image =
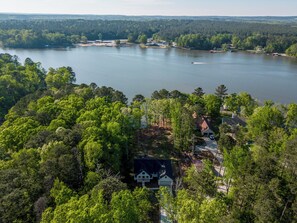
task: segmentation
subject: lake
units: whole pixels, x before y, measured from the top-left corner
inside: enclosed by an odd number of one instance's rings
[[[176,89],[183,92],[190,93],[197,87],[202,87],[206,93],[213,93],[216,87],[221,84],[225,84],[229,90],[229,93],[245,91],[250,93],[253,96],[263,101],[269,99],[282,103],[297,102],[297,59],[279,57],[275,57],[264,55],[256,55],[242,52],[232,53],[217,53],[213,54],[205,51],[192,51],[176,49],[142,49],[137,46],[119,48],[109,47],[95,47],[80,47],[65,49],[0,49],[0,53],[8,53],[19,56],[21,63],[28,57],[37,62],[41,62],[44,68],[66,66],[71,66],[76,73],[77,83],[84,83],[88,84],[93,82],[100,86],[110,86],[125,93],[127,97],[131,100],[135,94],[142,94],[149,97],[154,90],[158,90],[164,88],[171,90]],[[192,62],[198,62],[193,65]]]

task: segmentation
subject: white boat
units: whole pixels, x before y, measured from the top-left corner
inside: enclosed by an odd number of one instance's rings
[[[204,62],[192,62],[192,64],[197,65],[207,64]]]

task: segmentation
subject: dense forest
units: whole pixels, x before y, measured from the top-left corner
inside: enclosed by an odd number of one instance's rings
[[[94,40],[127,39],[131,42],[136,42],[141,34],[150,37],[155,37],[172,42],[176,41],[178,46],[187,48],[207,50],[224,47],[224,44],[233,44],[234,48],[246,50],[263,49],[268,53],[275,52],[283,53],[291,46],[297,43],[297,26],[291,23],[279,24],[263,23],[240,21],[201,20],[191,19],[170,19],[148,20],[98,20],[72,19],[48,20],[44,19],[18,20],[2,20],[0,23],[0,42],[3,47],[20,48],[30,48],[61,47],[70,46],[75,43],[84,42],[88,40]],[[295,51],[291,53],[292,49],[286,52],[294,57]]]
[[[130,105],[123,93],[109,87],[98,87],[95,83],[75,85],[75,72],[69,67],[51,68],[46,71],[37,63],[28,58],[24,64],[19,63],[16,57],[6,54],[0,54],[0,94],[1,102],[0,151],[0,222],[128,222],[157,222],[159,215],[158,210],[162,206],[171,221],[212,223],[221,222],[297,222],[297,104],[277,105],[269,100],[260,106],[247,92],[228,94],[226,86],[220,85],[213,94],[205,94],[200,86],[191,94],[185,94],[175,90],[170,92],[165,89],[153,92],[151,98],[145,98],[141,95],[136,95]],[[155,127],[158,133],[166,128],[170,133],[168,139],[173,140],[168,144],[157,144],[158,152],[168,150],[168,154],[175,159],[176,170],[181,166],[188,166],[177,175],[173,194],[163,187],[157,192],[133,185],[131,177],[133,166],[133,160],[141,149],[142,122],[143,117],[147,121],[147,128]],[[200,139],[200,133],[196,130],[194,113],[211,118],[217,130],[218,147],[224,157],[224,162],[218,164],[211,159],[202,159],[202,168],[198,170],[184,157],[191,153],[191,149],[193,135]],[[247,125],[231,130],[229,126],[222,124],[221,117],[230,115],[232,112],[247,120]],[[215,164],[226,170],[222,177],[215,174]],[[217,190],[222,184],[227,188],[224,192]],[[229,110],[222,112],[222,104]]]

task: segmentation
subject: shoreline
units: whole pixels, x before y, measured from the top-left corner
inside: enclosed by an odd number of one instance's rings
[[[86,43],[82,43],[74,44],[67,46],[51,46],[36,48],[12,48],[0,46],[0,49],[17,50],[35,50],[56,49],[66,49],[80,47],[116,47],[114,48],[129,47],[137,46],[143,49],[169,49],[173,48],[186,51],[201,51],[208,52],[212,54],[218,54],[232,52],[232,53],[236,53],[238,52],[251,54],[264,55],[274,57],[280,57],[293,59],[297,59],[297,57],[286,55],[288,54],[282,53],[267,53],[262,51],[250,50],[241,50],[237,49],[236,48],[234,52],[233,49],[227,51],[219,50],[201,50],[192,48],[188,48],[175,46],[164,45],[156,46],[151,46],[149,45],[136,43],[122,42],[119,44],[114,44],[116,43],[109,41],[111,42],[95,43],[97,42]]]
[[[284,53],[271,53],[261,52],[257,52],[254,50],[240,50],[236,49],[236,51],[232,51],[230,50],[226,51],[220,50],[203,50],[188,48],[184,47],[172,46],[148,46],[144,44],[132,43],[126,43],[119,45],[114,45],[116,44],[110,45],[103,44],[97,43],[89,43],[83,44],[85,43],[74,44],[75,47],[93,47],[91,46],[100,47],[130,47],[134,45],[138,45],[140,48],[145,49],[168,49],[172,48],[189,51],[205,51],[211,53],[225,53],[230,52],[235,53],[240,52],[252,54],[263,55],[271,56],[276,57],[284,57],[288,58],[297,59],[296,57],[290,56]]]
[[[217,50],[202,50],[190,48],[174,46],[149,46],[144,44],[132,43],[121,43],[120,45],[112,44],[93,43],[89,43],[83,44],[84,43],[80,43],[78,44],[74,44],[74,47],[128,47],[137,46],[137,45],[142,49],[169,49],[173,48],[188,51],[203,51],[208,52],[213,54],[230,52],[235,53],[240,52],[252,54],[265,55],[275,57],[283,57],[288,58],[297,59],[297,57],[290,56],[284,53],[274,53],[258,52],[254,50],[244,50],[234,49],[237,51],[227,50],[229,51]]]
[[[145,44],[133,43],[123,42],[125,43],[118,44],[118,45],[114,43],[83,43],[75,44],[72,46],[77,47],[127,47],[138,46],[143,49],[149,48],[156,49],[163,49],[176,48],[178,47],[164,46],[166,45],[154,46],[147,45]]]

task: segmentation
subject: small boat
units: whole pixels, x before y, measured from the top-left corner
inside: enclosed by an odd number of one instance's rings
[[[204,62],[192,62],[192,64],[197,65],[207,64]]]

